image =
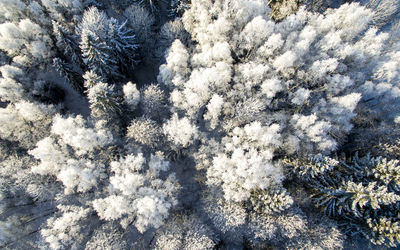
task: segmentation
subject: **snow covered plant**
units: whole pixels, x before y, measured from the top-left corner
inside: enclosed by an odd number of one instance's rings
[[[127,20],[121,24],[115,18],[108,18],[106,14],[100,11],[95,7],[90,7],[84,14],[79,27],[80,31],[81,41],[80,46],[85,63],[89,69],[93,71],[100,76],[109,80],[119,78],[121,77],[121,73],[126,72],[126,70],[132,69],[132,67],[135,62],[136,50],[138,47],[135,36],[131,30],[127,26]]]
[[[173,43],[166,59],[167,63],[160,67],[159,82],[170,89],[170,99],[176,112],[182,112],[195,123],[205,123],[204,131],[210,132],[215,131],[234,140],[234,132],[257,121],[258,131],[252,131],[248,128],[247,133],[256,133],[243,140],[248,143],[254,141],[254,147],[265,147],[270,153],[268,159],[272,160],[274,151],[278,150],[288,154],[319,153],[328,153],[336,150],[352,127],[351,120],[358,112],[357,105],[364,95],[371,95],[370,89],[381,89],[380,79],[376,78],[380,62],[388,60],[383,51],[387,34],[377,34],[375,29],[368,26],[372,17],[372,12],[356,4],[346,4],[335,10],[331,10],[324,15],[306,12],[303,8],[278,24],[270,20],[266,1],[249,1],[241,2],[233,1],[192,1],[192,8],[183,15],[183,24],[198,44],[192,48],[186,48],[178,39]],[[388,78],[385,85],[387,95],[393,96],[397,92],[388,89],[396,89],[396,81],[390,82]],[[271,138],[260,139],[261,131],[274,127],[275,135],[271,134]],[[386,94],[375,91],[374,99]],[[249,147],[246,152],[252,152]]]
[[[158,228],[169,215],[169,210],[177,204],[176,195],[179,188],[174,174],[165,174],[169,169],[169,162],[165,160],[161,152],[148,155],[136,153],[117,154],[115,141],[108,130],[102,127],[102,122],[97,122],[93,128],[87,126],[85,121],[81,116],[65,118],[57,115],[54,120],[51,130],[52,136],[39,141],[35,149],[28,152],[41,162],[31,169],[34,174],[53,176],[64,186],[64,194],[58,194],[62,197],[73,197],[66,200],[59,198],[60,207],[73,205],[73,210],[59,208],[57,213],[46,222],[47,228],[41,231],[42,238],[53,248],[65,247],[75,245],[72,241],[81,230],[85,231],[84,223],[89,223],[94,227],[96,218],[92,214],[91,222],[84,217],[90,214],[96,213],[99,219],[110,221],[118,221],[126,230],[132,223],[141,234],[151,227]],[[59,228],[58,224],[70,217],[75,213],[82,214],[71,222],[74,229],[68,229],[69,224]],[[66,232],[69,236],[63,236]],[[80,240],[84,241],[84,237]]]
[[[161,2],[167,2],[164,0],[134,0],[133,2],[137,3],[140,6],[150,8],[148,9],[152,12],[154,12],[158,11],[160,3]]]
[[[302,156],[320,153],[326,155],[338,149],[352,128],[352,118],[368,109],[370,99],[382,100],[381,104],[373,106],[372,111],[394,109],[388,100],[398,100],[398,81],[394,80],[399,68],[388,67],[397,61],[388,57],[384,48],[393,49],[386,42],[388,35],[371,26],[374,13],[358,4],[345,4],[337,9],[332,9],[323,14],[308,12],[303,8],[278,24],[270,19],[267,1],[259,0],[198,1],[194,0],[182,19],[185,28],[195,42],[188,48],[179,40],[174,41],[166,57],[166,63],[161,65],[158,81],[168,89],[173,113],[179,114],[180,120],[198,128],[197,137],[199,143],[193,144],[197,169],[205,169],[208,188],[219,188],[227,202],[244,202],[254,199],[253,195],[275,190],[286,191],[280,185],[284,177],[278,159],[286,155]],[[177,136],[169,136],[170,142],[177,143]],[[178,120],[175,114],[166,126]]]
[[[109,196],[99,199],[93,200],[93,206],[101,218],[107,220],[120,220],[121,225],[125,228],[134,223],[139,232],[143,233],[150,227],[158,228],[162,225],[164,220],[168,217],[170,209],[178,203],[175,197],[178,187],[174,174],[169,175],[166,180],[159,179],[160,173],[169,170],[169,162],[165,161],[162,155],[159,153],[155,155],[151,155],[149,161],[141,154],[134,155],[130,154],[118,161],[111,162],[111,171],[115,174],[110,177]]]
[[[362,0],[333,9],[322,9],[344,1],[286,0],[0,0],[0,248],[26,249],[34,245],[42,249],[243,249],[340,249],[345,245],[343,233],[329,216],[340,219],[351,233],[361,232],[376,244],[399,246],[399,201],[400,95],[400,21],[389,21],[399,17],[396,0]],[[340,162],[331,155],[350,155],[359,150],[381,158],[356,158],[354,162]],[[321,217],[318,209],[309,209],[313,201],[329,215]],[[307,192],[311,192],[314,198],[307,198]]]
[[[51,125],[52,117],[56,113],[57,109],[52,105],[48,105],[33,103],[25,101],[20,101],[14,104],[10,104],[5,108],[0,108],[0,120],[1,124],[0,129],[0,135],[1,139],[20,144],[19,147],[26,149],[30,149],[34,147],[35,143],[48,135],[48,130]]]
[[[348,232],[361,234],[367,238],[373,243],[379,245],[384,245],[388,247],[397,247],[400,243],[400,220],[398,216],[398,212],[400,207],[400,166],[398,160],[389,160],[380,157],[376,158],[372,158],[368,155],[362,158],[360,158],[356,155],[351,163],[340,162],[334,159],[320,156],[316,157],[312,157],[308,160],[286,160],[287,164],[293,168],[300,178],[311,190],[312,197],[317,207],[323,208],[324,212],[328,215],[348,222],[342,224]]]
[[[189,9],[190,7],[191,0],[172,0],[170,1],[169,12],[169,16],[175,18],[181,18],[185,10]]]
[[[0,44],[0,48],[5,51],[11,57],[13,57],[13,61],[18,64],[28,66],[39,66],[43,67],[54,55],[54,50],[51,32],[52,21],[62,23],[66,26],[70,27],[75,25],[81,18],[83,10],[82,1],[74,0],[53,1],[47,0],[39,1],[7,0],[2,0],[0,3],[0,31],[1,35]]]
[[[155,245],[153,249],[159,250],[168,249],[186,249],[190,250],[205,249],[214,249],[217,241],[216,235],[214,234],[209,225],[206,225],[197,215],[193,214],[188,215],[180,214],[173,214],[164,225],[156,232],[154,241]]]
[[[28,67],[31,66],[35,66],[50,59],[53,53],[50,48],[52,45],[52,41],[46,30],[44,28],[28,19],[24,19],[17,22],[5,22],[0,24],[0,49],[6,52],[8,56],[12,58],[15,63]]]
[[[284,19],[288,16],[296,12],[300,6],[302,4],[308,0],[269,0],[268,2],[269,6],[271,9],[271,13],[270,15],[272,19],[278,22],[283,20]],[[328,1],[323,1],[326,2]]]
[[[136,4],[133,4],[126,9],[123,14],[128,20],[131,27],[138,40],[138,43],[140,43],[141,47],[152,47],[150,42],[153,38],[152,37],[152,26],[155,22],[155,19],[153,15],[143,7]]]
[[[70,117],[65,119],[58,115],[54,119],[51,131],[56,138],[48,137],[38,142],[36,148],[28,152],[39,160],[40,164],[33,168],[32,172],[43,175],[54,175],[64,185],[66,194],[77,192],[87,192],[93,188],[97,188],[101,179],[105,178],[105,166],[100,159],[103,155],[103,150],[112,143],[112,138],[109,132],[103,129],[96,130],[92,128],[87,128],[84,120],[80,115],[74,118]],[[92,160],[91,157],[81,157],[85,155],[90,155],[97,160]]]

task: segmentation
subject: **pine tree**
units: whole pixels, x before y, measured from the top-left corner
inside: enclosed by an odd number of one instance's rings
[[[138,43],[142,49],[146,49],[146,51],[141,51],[141,55],[144,56],[149,52],[155,48],[153,43],[154,37],[153,27],[155,23],[155,19],[154,15],[147,10],[147,9],[136,4],[132,4],[127,8],[126,8],[123,14],[125,18],[127,18],[129,25],[136,37]]]
[[[53,26],[53,34],[55,35],[56,39],[57,40],[56,45],[60,51],[62,51],[65,57],[67,58],[71,58],[73,64],[80,65],[82,64],[82,58],[81,58],[79,45],[76,41],[79,39],[77,37],[69,32],[63,27],[58,23],[55,21],[52,22]]]
[[[59,74],[66,79],[71,86],[80,93],[83,94],[83,79],[79,74],[75,72],[69,64],[62,61],[62,59],[58,58],[54,58],[53,61],[53,65]]]
[[[88,89],[96,85],[96,84],[104,81],[105,80],[94,72],[92,71],[87,71],[83,76],[84,80],[85,78],[84,86]]]
[[[190,8],[191,0],[172,0],[171,2],[170,0],[169,12],[169,16],[172,18],[181,18],[183,14],[185,11],[186,10]]]
[[[126,27],[128,20],[127,20],[120,25],[117,20],[112,18],[110,21],[110,26],[111,33],[110,44],[112,48],[116,49],[115,54],[116,52],[116,58],[118,58],[119,66],[125,72],[129,72],[137,62],[138,61],[137,50],[139,46],[136,41],[136,37],[131,30]]]
[[[86,11],[80,24],[81,40],[80,48],[81,48],[84,61],[88,66],[88,68],[104,78],[111,80],[122,79],[122,72],[127,73],[132,69],[137,60],[137,52],[138,47],[135,36],[131,30],[127,26],[127,21],[121,24],[114,18],[108,18],[104,12],[98,11],[96,7],[91,7]]]
[[[360,159],[356,154],[352,163],[340,162],[334,159],[327,157],[312,157],[308,160],[303,161],[295,160],[286,160],[286,164],[288,164],[306,185],[310,188],[313,200],[316,206],[322,209],[329,216],[346,221],[342,225],[349,234],[360,234],[369,239],[372,243],[389,247],[397,247],[400,243],[400,236],[398,210],[400,207],[400,181],[398,172],[400,169],[399,160],[389,160],[380,157],[376,158],[372,158],[368,155]]]
[[[87,95],[90,103],[91,115],[95,118],[110,121],[114,120],[121,115],[122,110],[121,109],[122,98],[117,93],[114,85],[110,85],[104,82],[100,82],[87,89]]]
[[[87,31],[82,31],[81,39],[82,39],[80,46],[84,60],[89,69],[99,75],[108,79],[111,79],[120,77],[118,70],[117,61],[112,56],[112,48],[104,42],[100,41],[100,39]]]
[[[150,9],[151,12],[157,12],[159,7],[158,8],[159,2],[159,1],[163,1],[161,0],[134,0],[138,5],[143,6],[144,6]]]

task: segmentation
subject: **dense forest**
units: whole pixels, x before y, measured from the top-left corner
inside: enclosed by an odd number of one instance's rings
[[[0,0],[0,249],[136,249],[189,250],[212,249],[384,249],[400,247],[400,2],[394,0],[80,0]]]

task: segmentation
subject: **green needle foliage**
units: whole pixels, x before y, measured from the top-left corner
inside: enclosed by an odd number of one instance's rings
[[[347,233],[355,234],[359,233],[366,237],[373,243],[379,245],[384,245],[390,247],[397,247],[400,243],[400,229],[399,225],[400,219],[400,180],[399,176],[400,170],[399,160],[390,160],[381,157],[373,158],[368,155],[359,159],[357,154],[350,163],[340,162],[329,157],[315,156],[305,160],[293,160],[287,159],[285,161],[297,175],[310,189],[315,206],[321,208],[328,216],[336,218],[342,222]]]

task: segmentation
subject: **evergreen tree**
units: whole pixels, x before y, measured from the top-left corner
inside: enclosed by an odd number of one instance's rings
[[[118,70],[117,61],[112,56],[112,47],[108,46],[105,42],[100,41],[98,37],[93,36],[90,32],[82,31],[81,39],[82,39],[80,46],[84,60],[89,69],[99,75],[108,79],[112,79],[120,77]]]
[[[399,161],[400,85],[399,3],[389,0],[363,0],[339,6],[340,0],[135,0],[0,0],[0,248],[85,249],[341,249],[345,244],[343,232],[364,234],[373,244],[399,247],[400,173]],[[369,150],[380,157],[355,157],[353,161],[338,160],[331,155]],[[82,97],[64,86],[66,81],[88,96]],[[324,211],[325,217],[310,207],[313,203]],[[155,68],[161,64],[155,84]],[[136,70],[140,58],[146,59]],[[174,20],[166,23],[169,13]],[[338,7],[325,12],[324,7]],[[61,74],[55,77],[54,68]]]
[[[110,21],[110,30],[111,35],[110,40],[110,44],[115,50],[116,58],[118,58],[119,66],[124,72],[129,72],[138,61],[137,50],[139,46],[136,41],[136,37],[131,30],[126,27],[128,20],[127,20],[120,25],[117,20],[112,18]]]
[[[400,243],[400,233],[398,213],[400,206],[400,180],[399,176],[400,166],[398,160],[389,160],[380,157],[376,158],[372,158],[368,155],[360,159],[356,154],[352,163],[340,162],[334,159],[327,157],[317,156],[311,157],[307,160],[286,160],[286,162],[309,188],[316,206],[322,209],[329,216],[345,221],[342,225],[349,234],[360,234],[369,239],[372,243],[389,247],[397,247]]]
[[[169,12],[169,16],[173,18],[181,18],[183,14],[185,11],[186,10],[190,8],[191,0],[172,0],[171,2],[170,0]]]
[[[91,7],[86,11],[80,24],[81,40],[80,46],[84,60],[88,67],[88,68],[107,80],[115,80],[123,78],[122,72],[127,73],[131,70],[138,59],[136,53],[138,47],[135,36],[130,29],[126,28],[127,21],[121,24],[114,18],[108,18],[104,12],[100,12],[97,8]]]
[[[87,95],[89,100],[91,112],[91,116],[99,120],[105,120],[110,122],[112,121],[116,122],[121,115],[122,110],[121,109],[122,98],[115,89],[115,85],[111,85],[103,82],[97,82],[92,85],[90,84],[97,79],[89,79],[85,81],[85,86],[87,89]]]
[[[163,1],[161,0],[134,0],[134,2],[135,2],[140,6],[144,6],[148,8],[152,12],[157,12],[159,7],[159,5],[158,7],[160,1]]]
[[[153,43],[154,39],[154,35],[153,28],[155,24],[155,17],[146,9],[136,4],[133,4],[126,8],[123,14],[125,18],[127,18],[129,25],[136,37],[137,41],[141,48],[148,49],[145,51],[141,51],[141,55],[144,56],[155,48]]]
[[[62,51],[64,55],[66,58],[70,58],[72,62],[73,63],[77,65],[81,65],[82,63],[80,52],[79,44],[76,42],[78,38],[74,35],[73,35],[69,32],[57,22],[54,21],[52,22],[53,26],[53,34],[55,35],[56,39],[57,40],[56,45],[60,51]]]
[[[80,93],[82,94],[83,92],[83,79],[79,74],[75,72],[69,64],[64,62],[59,58],[54,58],[53,61],[53,65],[59,74],[66,79],[71,86]]]

